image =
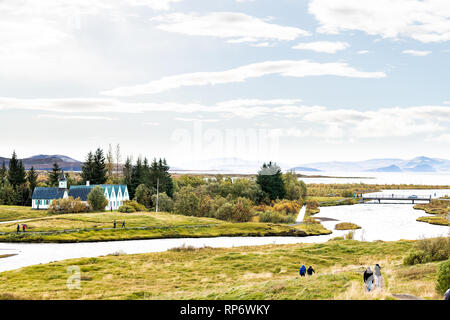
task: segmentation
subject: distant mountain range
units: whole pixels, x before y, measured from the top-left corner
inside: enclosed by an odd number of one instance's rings
[[[432,158],[421,156],[409,160],[397,159],[393,158],[389,159],[373,159],[362,161],[353,162],[339,161],[310,163],[294,166],[284,163],[276,163],[281,167],[283,171],[294,170],[298,173],[311,172],[450,172],[450,160]],[[258,161],[246,160],[238,158],[218,158],[187,163],[170,168],[172,172],[187,172],[240,173],[251,174],[259,171],[264,161]],[[81,171],[82,162],[63,155],[38,155],[22,159],[26,169],[30,169],[32,165],[37,170],[50,170],[55,162],[66,171]],[[0,164],[4,161],[9,166],[9,158],[0,157]]]
[[[422,157],[417,157],[410,160],[396,159],[376,159],[354,162],[324,162],[310,163],[302,165],[304,167],[317,169],[321,171],[334,172],[411,172],[450,172],[450,160],[431,158],[420,156]]]
[[[33,166],[35,170],[50,170],[55,162],[59,165],[60,168],[66,171],[81,171],[82,162],[66,156],[62,155],[37,155],[27,158],[21,159],[24,165],[27,170]],[[0,166],[3,160],[8,167],[10,159],[6,158],[0,157]]]
[[[285,163],[277,163],[281,167],[283,171],[294,170],[298,173],[327,172],[450,172],[450,160],[431,158],[422,156],[407,160],[393,158],[381,159],[373,159],[354,162],[342,161],[307,163],[296,166],[289,165]],[[176,169],[172,167],[172,171],[187,172],[191,171],[195,172],[240,173],[256,173],[261,167],[264,161],[253,161],[236,158],[217,158],[178,165]]]

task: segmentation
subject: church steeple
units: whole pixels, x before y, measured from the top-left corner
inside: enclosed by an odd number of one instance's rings
[[[61,172],[61,173],[59,181],[59,189],[67,189],[67,180],[63,169]]]

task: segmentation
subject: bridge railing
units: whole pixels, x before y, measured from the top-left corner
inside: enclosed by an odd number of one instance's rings
[[[409,195],[389,194],[368,194],[364,195],[363,193],[362,198],[367,199],[399,199],[418,200],[428,200],[432,199],[432,195],[428,196],[420,195],[415,196],[410,194]]]

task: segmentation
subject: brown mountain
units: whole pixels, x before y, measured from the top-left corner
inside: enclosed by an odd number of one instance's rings
[[[81,171],[82,162],[66,156],[62,155],[37,155],[27,158],[21,159],[24,165],[27,170],[32,166],[37,170],[50,170],[55,162],[59,165],[60,168],[66,171]],[[0,157],[0,165],[4,161],[8,168],[10,158],[6,158]]]

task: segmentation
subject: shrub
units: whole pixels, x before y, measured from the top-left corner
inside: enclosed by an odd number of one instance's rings
[[[67,197],[69,198],[61,199],[56,199],[52,201],[49,207],[49,211],[53,213],[78,213],[91,211],[89,207],[86,203],[82,202],[80,198],[73,199],[75,198],[71,197]]]
[[[404,259],[403,263],[407,265],[411,265],[430,262],[435,261],[441,261],[449,259],[450,253],[450,237],[438,237],[440,238],[427,239],[423,239],[417,242],[416,248],[409,253]]]
[[[159,192],[158,203],[158,211],[170,212],[173,211],[174,203],[172,199],[164,192],[160,193]],[[156,208],[157,196],[155,193],[153,196],[152,194],[151,200],[154,205],[155,209]]]
[[[263,212],[259,213],[259,220],[260,222],[281,223],[295,223],[296,219],[295,215],[289,215],[283,214],[279,212],[269,211],[265,211],[267,212]]]
[[[301,208],[303,206],[302,205],[301,201],[296,200],[292,201],[288,200],[278,200],[278,201],[274,203],[273,208],[274,211],[283,212],[287,214],[297,214]]]
[[[132,207],[135,211],[146,211],[146,207],[143,205],[133,200],[127,200],[123,202],[123,205]]]
[[[217,219],[231,221],[233,216],[234,205],[231,203],[227,203],[229,202],[225,203],[216,210],[215,216]]]
[[[450,285],[450,259],[446,261],[440,264],[440,265],[436,287],[436,291],[442,294],[444,294],[449,287]]]
[[[119,207],[118,211],[124,213],[132,213],[137,211],[132,206],[128,205],[127,205],[123,205]]]
[[[134,200],[140,204],[145,206],[147,208],[151,208],[152,200],[152,192],[145,184],[141,184],[136,188],[135,193],[135,195]]]
[[[233,208],[232,215],[232,221],[239,222],[245,222],[250,221],[253,215],[253,212],[251,208],[251,201],[245,198],[238,198],[237,202],[236,203]]]
[[[108,201],[104,195],[103,190],[103,188],[99,186],[96,186],[89,192],[87,200],[92,209],[96,211],[104,211],[106,206],[108,205]]]
[[[199,209],[198,211],[199,204],[199,199],[195,193],[193,187],[187,186],[182,188],[175,194],[175,198],[174,209],[175,213],[184,215],[193,216],[199,216]]]
[[[354,234],[355,232],[353,231],[351,231],[347,233],[344,237],[345,240],[353,240],[354,238]]]

